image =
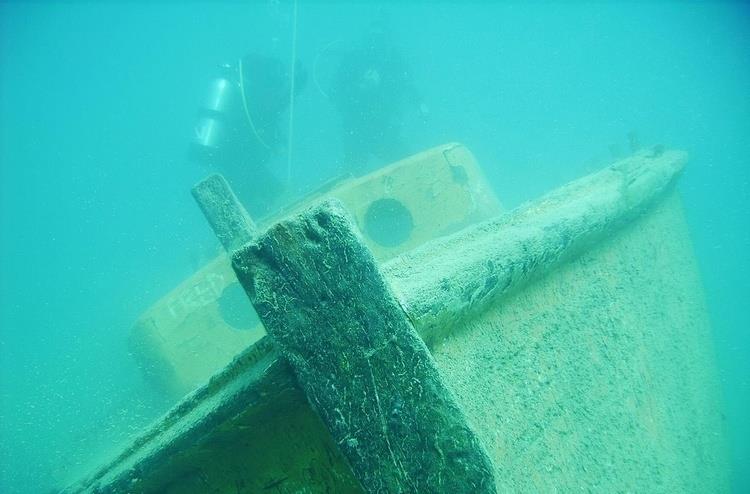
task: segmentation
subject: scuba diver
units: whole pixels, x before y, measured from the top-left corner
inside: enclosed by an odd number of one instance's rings
[[[252,53],[239,60],[236,66],[223,65],[219,76],[213,80],[207,101],[201,109],[190,147],[190,159],[224,175],[245,207],[255,216],[264,216],[270,212],[284,189],[280,180],[269,167],[273,158],[284,152],[284,138],[281,128],[282,117],[290,104],[290,90],[291,78],[283,63],[277,59]],[[306,74],[298,61],[295,66],[294,98],[303,90],[306,80]]]
[[[422,114],[426,113],[426,106],[422,104],[412,81],[408,65],[399,51],[390,43],[385,23],[382,19],[373,23],[359,46],[342,55],[338,68],[333,77],[330,98],[341,118],[345,164],[358,174],[406,156],[411,150],[402,136],[403,117],[410,108],[417,108]]]

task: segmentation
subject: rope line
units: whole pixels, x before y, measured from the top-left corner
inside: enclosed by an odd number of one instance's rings
[[[255,126],[253,119],[251,118],[246,99],[245,92],[245,87],[243,74],[243,70],[242,59],[240,58],[238,63],[240,88],[241,98],[246,117],[251,129],[253,133],[257,139],[267,150],[271,150],[271,147],[263,140]]]
[[[294,103],[295,78],[296,64],[297,26],[297,9],[298,5],[297,0],[293,1],[293,21],[292,40],[291,63],[291,79],[289,101],[290,99],[289,110],[288,137],[287,150],[287,171],[286,178],[287,184],[291,183],[292,158],[293,156],[292,148],[293,142]]]

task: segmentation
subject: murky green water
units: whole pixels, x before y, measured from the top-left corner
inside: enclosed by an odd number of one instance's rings
[[[750,402],[748,283],[750,276],[750,150],[746,136],[750,134],[750,9],[739,3],[672,3],[398,4],[299,3],[296,18],[296,64],[292,79],[293,4],[287,1],[243,4],[167,4],[2,3],[0,15],[0,492],[44,492],[63,485],[173,405],[143,377],[128,347],[128,331],[137,317],[216,253],[218,245],[189,194],[189,188],[209,171],[187,153],[212,80],[220,73],[219,64],[256,54],[245,84],[264,88],[263,102],[250,102],[260,140],[271,148],[256,155],[269,171],[261,185],[241,192],[259,216],[339,175],[364,173],[404,155],[450,141],[460,141],[473,151],[500,200],[508,209],[630,153],[631,147],[660,145],[687,150],[691,157],[679,185],[700,268],[714,333],[732,461],[734,492],[750,491],[747,472],[750,438],[745,418]],[[241,180],[261,176],[243,169],[223,170]],[[364,96],[371,85],[387,88],[368,101]],[[292,110],[288,99],[293,79],[296,93]],[[289,111],[293,110],[293,133],[289,132]]]

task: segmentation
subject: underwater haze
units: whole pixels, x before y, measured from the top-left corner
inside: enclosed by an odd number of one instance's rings
[[[2,2],[0,16],[0,493],[54,492],[83,475],[174,404],[143,375],[127,341],[134,321],[145,311],[218,252],[218,244],[190,194],[190,187],[212,171],[188,153],[201,106],[220,65],[255,53],[270,67],[280,60],[278,118],[263,123],[262,135],[277,152],[261,159],[291,201],[340,175],[364,173],[408,154],[456,140],[469,147],[504,207],[509,210],[569,181],[598,170],[637,147],[661,146],[685,150],[690,156],[679,185],[710,312],[731,460],[733,493],[750,492],[750,141],[750,7],[742,3],[704,2],[298,2],[277,1],[217,3],[143,2]],[[334,96],[345,92],[340,60],[373,29],[400,54],[396,75],[409,75],[388,98],[395,119],[359,122],[347,112],[353,100]],[[395,132],[386,151],[364,152],[362,134]],[[292,49],[296,60],[292,126],[288,126]],[[341,124],[361,125],[358,140]],[[267,215],[273,197],[253,207]],[[372,73],[369,82],[380,83],[381,74]],[[270,108],[276,92],[262,100]]]

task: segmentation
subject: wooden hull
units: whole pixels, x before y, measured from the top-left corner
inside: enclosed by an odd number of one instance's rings
[[[409,320],[428,344],[438,369],[493,462],[497,492],[729,492],[727,452],[710,325],[694,256],[678,193],[672,185],[686,157],[681,153],[636,156],[560,189],[509,214],[428,243],[380,265]],[[307,401],[273,341],[266,337],[244,352],[99,471],[67,492],[361,492],[361,487],[330,435]]]

